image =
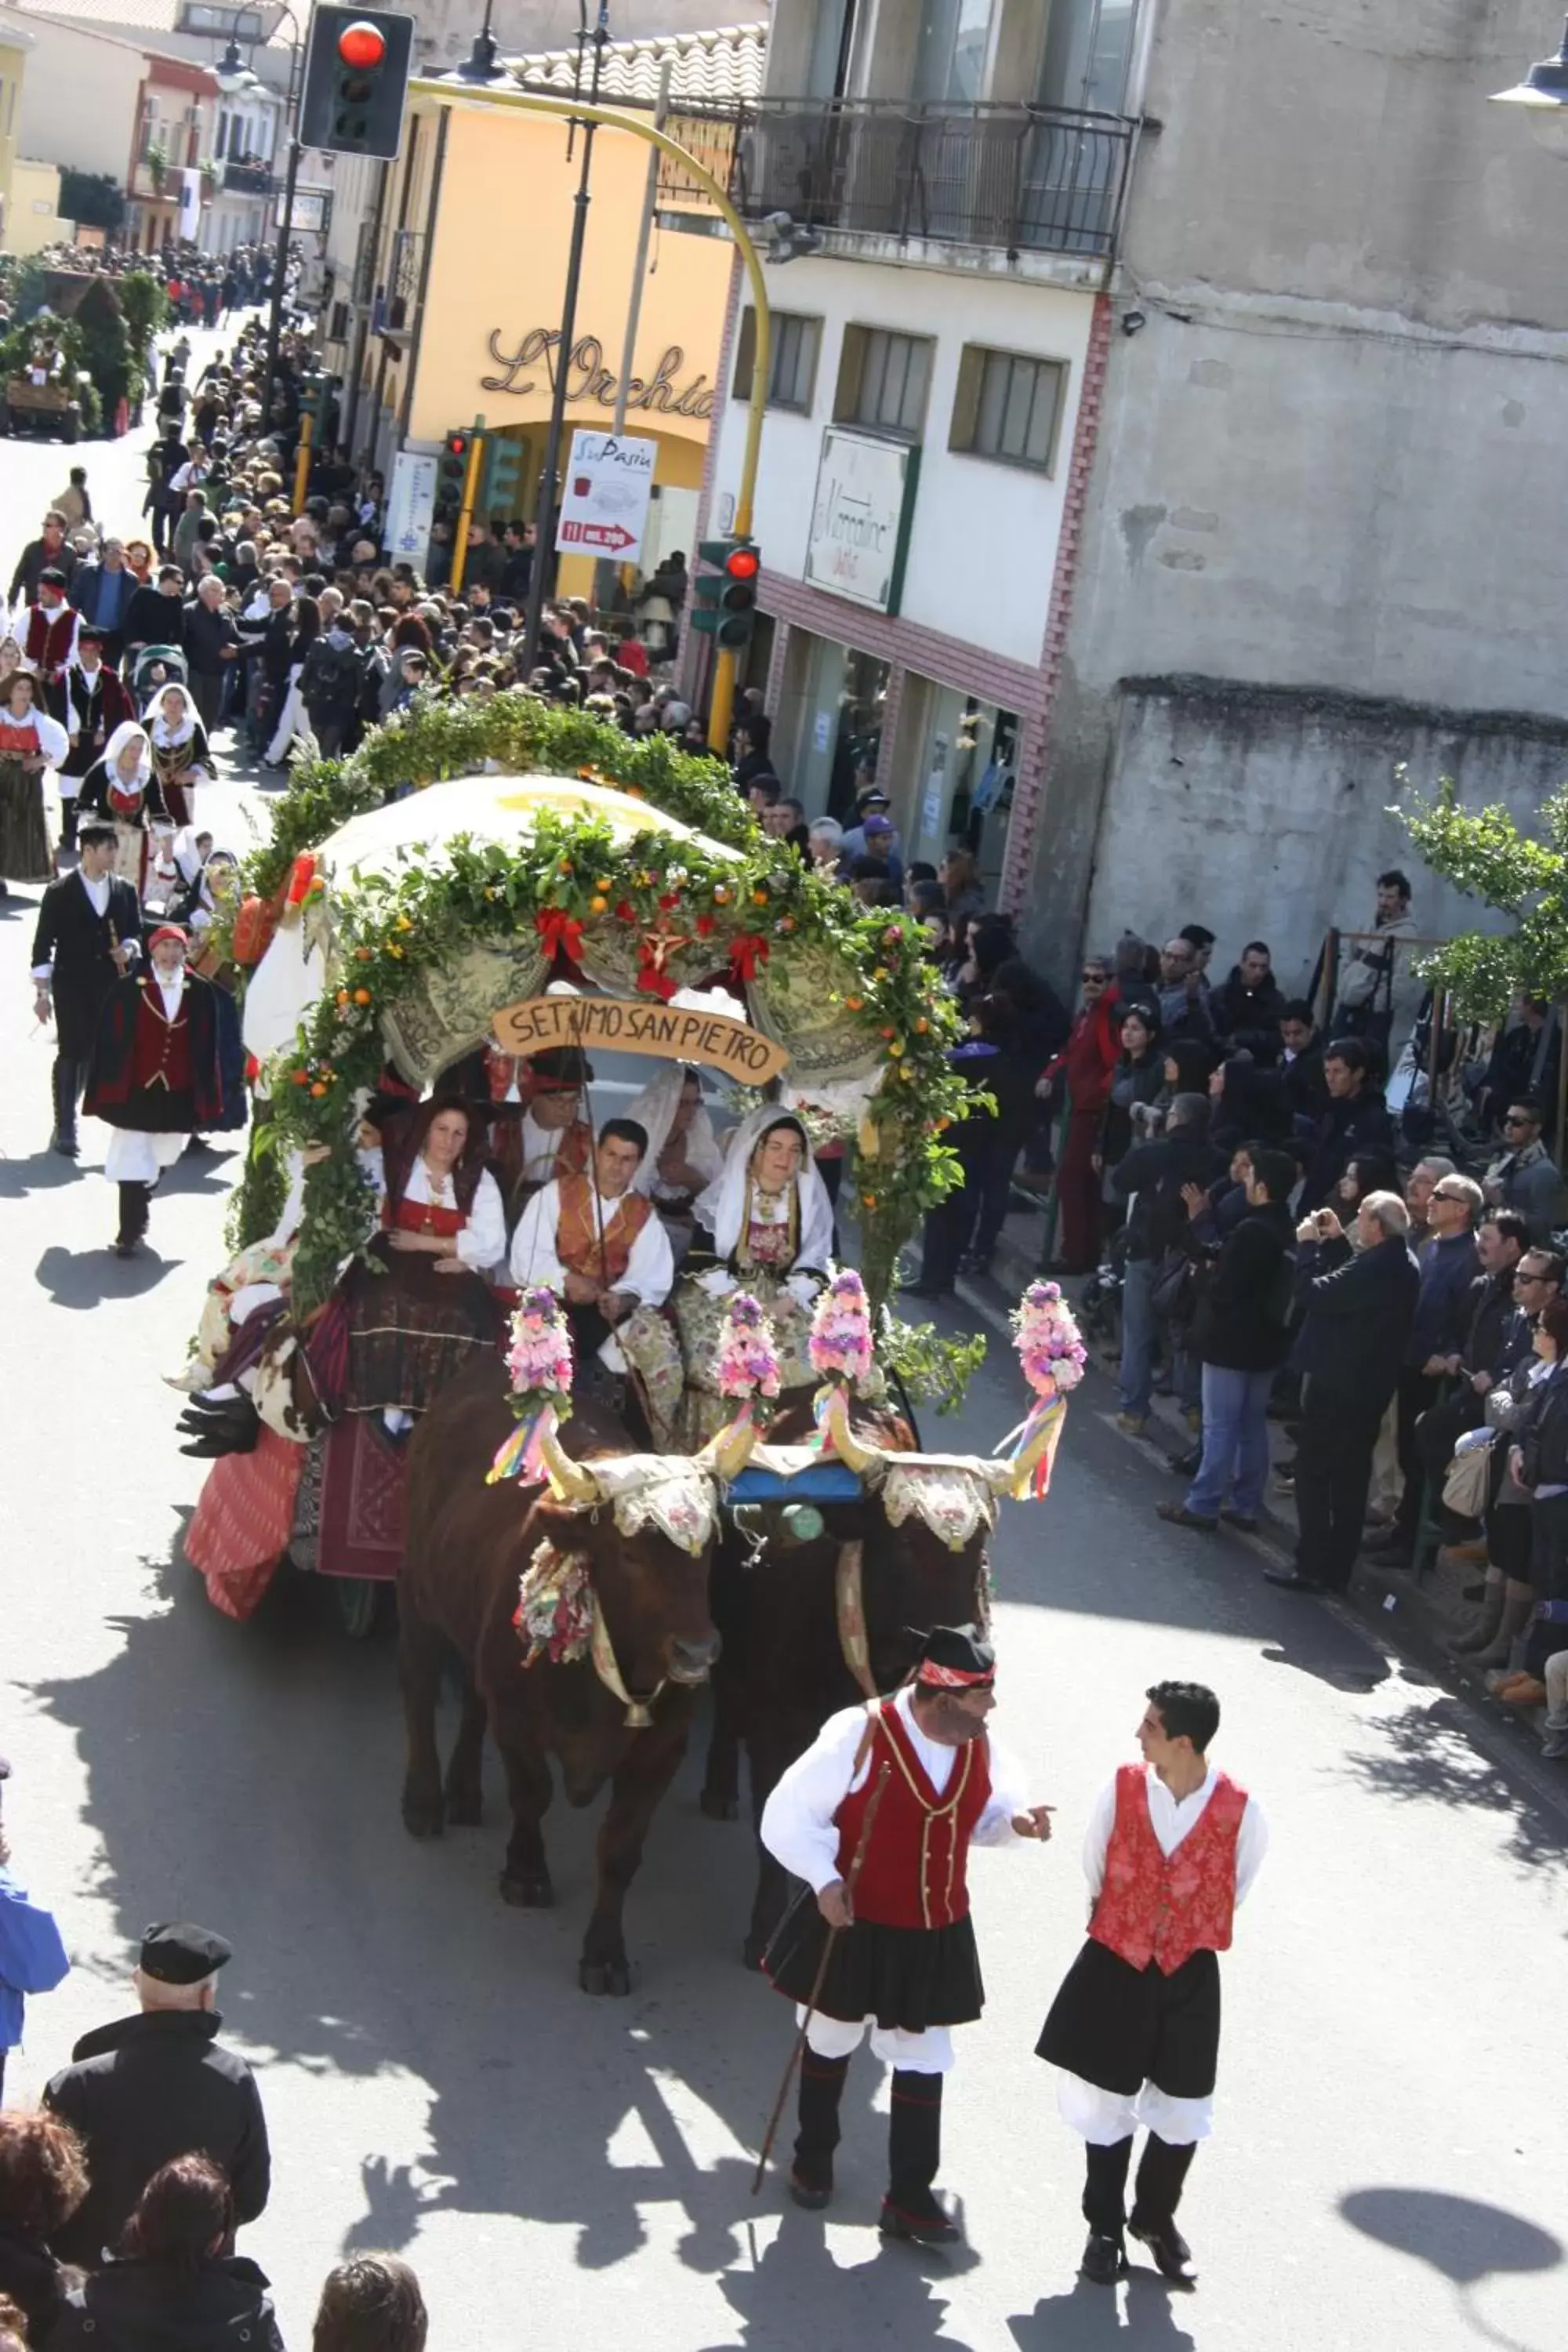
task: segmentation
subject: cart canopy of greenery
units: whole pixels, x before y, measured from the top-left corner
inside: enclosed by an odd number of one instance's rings
[[[618,841],[602,818],[542,816],[529,836],[511,845],[459,836],[385,873],[332,884],[331,982],[290,1053],[269,1066],[271,1131],[246,1181],[254,1190],[238,1231],[254,1239],[277,1186],[278,1144],[344,1143],[387,1058],[383,1018],[426,970],[444,967],[478,944],[538,943],[559,975],[589,963],[618,971],[623,988],[665,994],[714,977],[742,997],[750,990],[830,1018],[842,1026],[858,1069],[880,1080],[858,1124],[856,1206],[865,1280],[879,1304],[893,1292],[899,1248],[960,1174],[946,1132],[977,1100],[948,1058],[963,1025],[926,955],[923,928],[897,911],[864,912],[845,889],[808,871],[793,850],[763,834],[721,764],[682,753],[663,735],[640,739],[516,691],[485,702],[422,699],[374,731],[349,760],[303,764],[273,811],[273,839],[247,863],[244,888],[258,901],[324,889],[304,860],[351,818],[382,805],[391,791],[479,772],[569,776],[616,788],[695,829],[696,841],[656,830]],[[310,1170],[294,1287],[300,1312],[325,1297],[342,1261],[368,1238],[370,1207],[353,1152],[340,1148]]]

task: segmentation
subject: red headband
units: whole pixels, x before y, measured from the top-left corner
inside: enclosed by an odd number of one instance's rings
[[[989,1685],[994,1681],[994,1670],[973,1672],[947,1667],[931,1660],[925,1660],[920,1664],[916,1679],[919,1684],[940,1688],[961,1689]]]

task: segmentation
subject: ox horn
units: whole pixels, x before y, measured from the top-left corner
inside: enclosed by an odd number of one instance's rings
[[[537,1440],[552,1496],[557,1502],[576,1509],[587,1508],[603,1501],[602,1490],[589,1467],[570,1456],[562,1446],[552,1412],[542,1419]]]
[[[745,1468],[761,1436],[751,1399],[747,1400],[731,1422],[714,1434],[694,1458],[697,1464],[726,1485],[732,1483]]]

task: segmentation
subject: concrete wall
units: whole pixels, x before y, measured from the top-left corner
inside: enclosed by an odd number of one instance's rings
[[[140,50],[37,15],[29,15],[25,21],[33,44],[23,88],[17,131],[17,150],[27,156],[92,173],[109,173],[123,186],[135,137],[139,91],[146,63]]]
[[[58,211],[60,167],[18,157],[12,167],[4,241],[5,250],[19,257],[30,256],[58,241],[74,236],[74,223],[61,219]]]
[[[1346,798],[1367,744],[1330,700],[1297,748],[1230,725],[1205,745],[1201,703],[1183,719],[1184,807],[1202,806],[1203,899],[1115,907],[1113,885],[1144,837],[1163,850],[1170,781],[1118,683],[1130,677],[1195,674],[1253,687],[1327,690],[1449,712],[1445,758],[1468,790],[1492,791],[1498,753],[1490,726],[1465,714],[1501,709],[1554,722],[1568,711],[1563,625],[1568,562],[1552,486],[1568,436],[1568,276],[1561,265],[1568,172],[1531,142],[1511,110],[1488,105],[1556,36],[1550,12],[1514,0],[1300,0],[1287,13],[1161,0],[1143,105],[1163,127],[1143,142],[1120,275],[1100,442],[1058,714],[1037,891],[1035,944],[1060,970],[1075,958],[1091,884],[1096,930],[1199,918],[1227,936],[1258,929],[1258,849],[1288,817],[1300,851],[1281,858],[1267,901],[1281,961],[1332,914],[1363,920],[1363,880],[1340,879]],[[1352,822],[1357,877],[1388,854],[1379,819]],[[1377,800],[1400,756],[1422,764],[1395,725],[1380,739]],[[1524,813],[1538,777],[1529,759],[1510,785]]]
[[[1370,927],[1375,874],[1397,865],[1414,879],[1414,915],[1424,936],[1498,922],[1423,868],[1391,805],[1433,793],[1441,779],[1452,778],[1467,805],[1500,804],[1529,824],[1543,796],[1568,782],[1568,725],[1513,713],[1468,713],[1286,688],[1256,688],[1198,679],[1130,681],[1120,697],[1114,755],[1117,782],[1101,823],[1086,935],[1098,952],[1128,928],[1159,942],[1189,920],[1205,922],[1218,934],[1214,965],[1223,972],[1255,935],[1269,940],[1283,984],[1304,978],[1326,929]]]
[[[812,415],[768,410],[754,524],[768,575],[802,578],[824,427],[831,420],[845,327],[851,321],[932,338],[936,341],[901,609],[903,620],[960,638],[974,638],[1003,657],[1036,666],[1043,646],[1093,300],[1088,294],[837,259],[806,258],[769,272],[770,300],[778,310],[823,320]],[[966,342],[1066,362],[1069,371],[1054,474],[1047,476],[947,448],[961,351]],[[745,427],[745,404],[732,398],[732,379],[727,382],[715,484],[720,495],[735,488]],[[842,637],[860,643],[861,607],[844,602]]]

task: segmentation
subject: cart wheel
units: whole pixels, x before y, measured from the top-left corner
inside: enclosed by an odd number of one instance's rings
[[[370,1579],[339,1578],[334,1580],[334,1596],[342,1627],[350,1639],[358,1641],[368,1638],[376,1617],[380,1591],[378,1581]]]
[[[78,441],[79,427],[79,413],[73,407],[67,415],[63,428],[63,440],[68,446],[74,445]]]

